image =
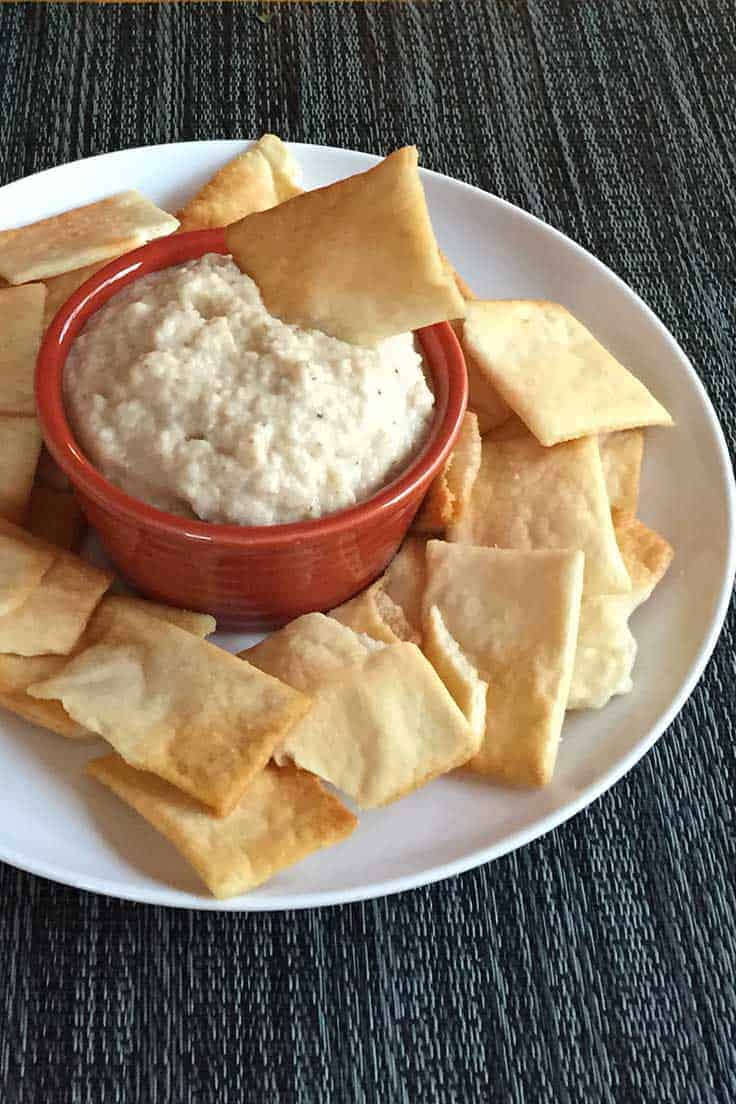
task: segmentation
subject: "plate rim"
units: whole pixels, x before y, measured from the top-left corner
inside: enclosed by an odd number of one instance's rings
[[[30,861],[0,841],[0,859],[15,868],[73,888],[116,899],[171,908],[218,912],[253,912],[298,911],[376,899],[434,884],[489,863],[543,836],[598,800],[643,758],[666,731],[693,693],[718,642],[728,611],[736,575],[736,484],[725,435],[707,390],[683,348],[650,306],[615,271],[569,236],[532,213],[491,192],[423,166],[422,173],[500,205],[509,212],[529,220],[595,265],[628,295],[655,326],[680,361],[699,395],[717,446],[717,456],[726,489],[727,545],[725,569],[707,634],[684,677],[680,689],[642,739],[595,782],[589,784],[570,801],[496,843],[472,851],[452,861],[417,872],[348,889],[317,891],[292,898],[287,894],[243,896],[225,900],[195,895],[167,886],[134,888],[102,878],[72,876],[53,863]],[[43,169],[0,185],[0,194],[17,184],[71,167],[118,155],[149,153],[179,147],[198,147],[217,143],[247,149],[256,139],[210,138],[180,142],[160,143],[108,151]],[[285,142],[290,149],[356,155],[377,162],[382,158],[372,152],[311,143]]]

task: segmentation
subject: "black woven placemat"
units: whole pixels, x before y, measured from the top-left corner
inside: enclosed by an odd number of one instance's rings
[[[644,761],[591,809],[522,851],[452,881],[385,900],[310,913],[237,916],[166,911],[85,894],[0,866],[0,1103],[5,1104],[239,1103],[243,1101],[354,1102],[511,1101],[731,1101],[736,1098],[734,885],[734,622],[732,618],[703,680],[680,717]],[[252,136],[271,129],[286,138],[383,152],[403,142],[418,142],[425,164],[500,194],[561,228],[611,266],[653,307],[692,357],[734,446],[736,14],[731,0],[548,0],[439,0],[434,4],[220,5],[0,5],[0,183],[68,160],[122,147],[184,139]]]

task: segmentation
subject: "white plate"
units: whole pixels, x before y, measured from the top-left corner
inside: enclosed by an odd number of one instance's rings
[[[441,879],[491,860],[543,834],[593,801],[636,763],[668,726],[691,692],[713,648],[726,611],[734,574],[734,487],[725,442],[706,393],[679,346],[643,302],[607,268],[554,229],[494,196],[425,170],[423,179],[439,243],[477,293],[485,297],[548,298],[565,304],[648,385],[674,415],[677,429],[648,431],[641,508],[643,520],[667,536],[676,549],[675,564],[653,598],[633,618],[640,647],[633,692],[601,710],[568,717],[553,784],[539,792],[514,792],[476,781],[446,777],[389,808],[364,814],[356,834],[344,844],[317,854],[247,896],[222,903],[207,897],[185,862],[146,823],[82,773],[85,761],[99,748],[80,747],[0,713],[0,858],[21,868],[78,887],[145,902],[217,910],[263,910],[315,906],[374,897]],[[127,188],[137,188],[171,211],[246,143],[212,141],[128,150],[66,165],[0,188],[0,228],[22,224]],[[349,151],[296,144],[307,187],[322,185],[370,166],[377,158]],[[231,650],[243,646],[247,638],[223,635],[219,641]]]

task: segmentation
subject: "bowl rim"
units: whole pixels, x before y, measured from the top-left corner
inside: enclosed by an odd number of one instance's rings
[[[263,526],[214,523],[166,512],[130,495],[106,479],[84,454],[68,422],[63,399],[63,374],[70,347],[88,319],[117,292],[143,276],[210,253],[229,253],[222,228],[178,233],[154,240],[109,262],[82,283],[58,309],[46,331],[37,356],[35,379],[36,411],[46,446],[74,487],[93,501],[147,528],[198,541],[236,547],[274,545],[342,532],[392,509],[420,489],[425,493],[452,449],[458,435],[467,404],[468,387],[465,361],[458,338],[449,322],[439,322],[415,331],[428,361],[443,354],[447,367],[447,393],[444,409],[436,413],[424,443],[407,468],[368,499],[321,518]]]

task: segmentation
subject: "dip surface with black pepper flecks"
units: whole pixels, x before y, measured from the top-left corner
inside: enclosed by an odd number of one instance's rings
[[[321,517],[351,506],[371,496],[407,466],[424,441],[433,415],[434,402],[412,334],[400,334],[371,349],[350,345],[322,333],[285,324],[267,313],[255,283],[227,256],[212,254],[141,278],[114,297],[91,318],[73,346],[66,366],[65,399],[68,414],[79,443],[104,476],[129,494],[167,511],[212,522],[245,525],[270,525]]]

